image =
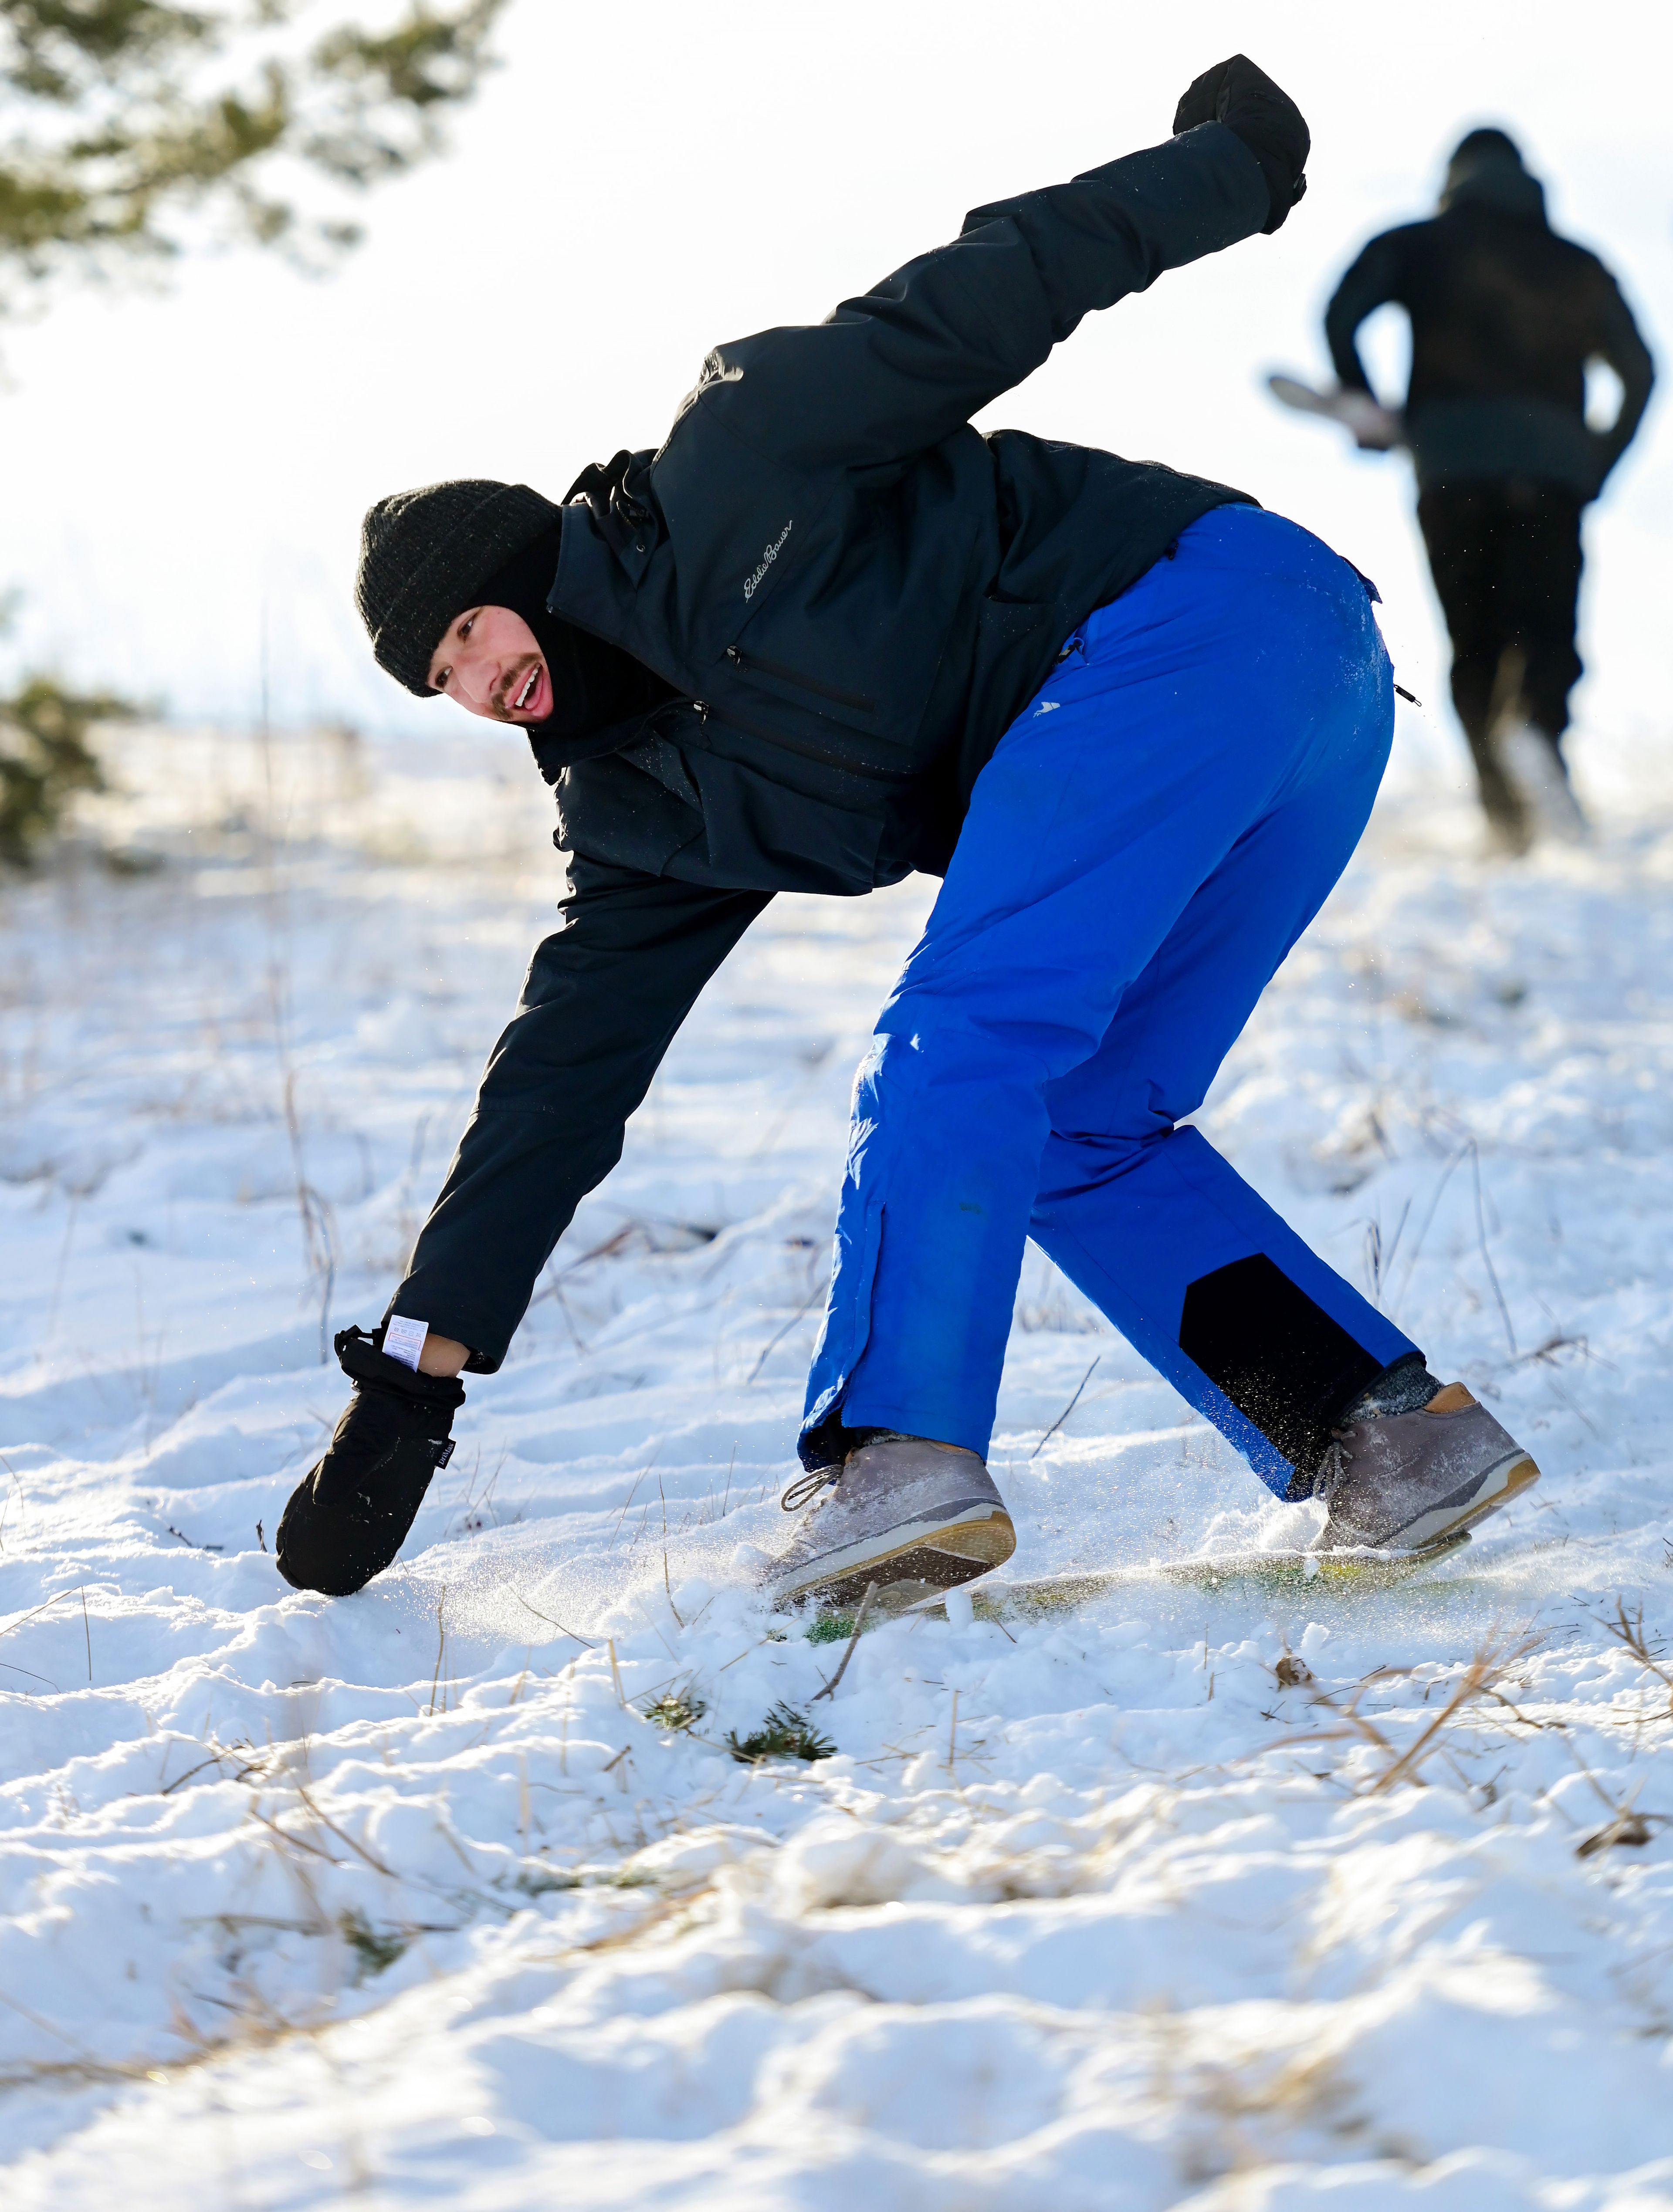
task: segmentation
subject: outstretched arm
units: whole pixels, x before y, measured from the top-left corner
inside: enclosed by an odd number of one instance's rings
[[[1179,136],[1058,185],[973,210],[957,240],[914,260],[816,326],[775,329],[715,349],[672,434],[675,441],[694,417],[720,427],[757,452],[797,468],[883,465],[941,441],[991,399],[1025,379],[1089,313],[1147,289],[1159,276],[1281,222],[1298,193],[1309,139],[1299,110],[1240,56],[1200,78],[1180,104]]]
[[[469,1370],[490,1373],[499,1366],[545,1262],[582,1196],[602,1181],[620,1158],[625,1122],[641,1103],[661,1059],[698,994],[771,895],[709,890],[575,858],[563,928],[537,947],[515,1014],[491,1053],[472,1115],[390,1309],[470,1349]]]
[[[770,896],[703,890],[575,859],[565,928],[538,948],[516,1013],[492,1054],[470,1123],[390,1311],[432,1328],[424,1347],[442,1356],[413,1371],[386,1332],[340,1331],[335,1348],[355,1390],[325,1455],[292,1492],[276,1532],[275,1565],[292,1585],[338,1595],[356,1592],[397,1557],[436,1470],[452,1455],[451,1423],[465,1396],[451,1349],[479,1372],[497,1369],[527,1304],[534,1281],[580,1200],[619,1158],[625,1121],[642,1098],[664,1052],[699,992]]]

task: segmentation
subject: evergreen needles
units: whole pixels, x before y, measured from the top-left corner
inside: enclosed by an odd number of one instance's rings
[[[707,1711],[706,1703],[683,1692],[666,1692],[642,1708],[645,1718],[664,1732],[680,1732],[690,1729]]]
[[[48,678],[37,676],[27,680],[15,694],[0,699],[0,861],[27,866],[60,824],[76,792],[101,790],[105,785],[97,759],[87,739],[94,723],[132,717],[137,710],[126,702],[102,694],[81,696],[69,692]]]
[[[398,1960],[409,1947],[410,1939],[407,1936],[376,1931],[359,1908],[352,1908],[339,1914],[338,1924],[346,1942],[356,1956],[356,1982],[380,1974]]]
[[[372,24],[343,19],[305,52],[283,36],[291,0],[261,0],[255,6],[181,5],[155,0],[9,0],[0,9],[0,90],[9,108],[7,140],[0,149],[0,313],[62,271],[107,272],[119,255],[159,261],[180,251],[194,214],[214,209],[252,243],[315,258],[356,243],[359,228],[325,210],[310,224],[302,204],[272,188],[308,174],[350,190],[365,188],[421,163],[440,149],[441,112],[471,96],[491,61],[486,40],[504,0],[413,0],[400,19],[380,8]]]
[[[782,1702],[776,1703],[759,1728],[740,1740],[735,1732],[728,1732],[726,1742],[734,1759],[746,1764],[777,1758],[792,1758],[811,1762],[833,1755],[837,1747],[832,1741],[822,1735],[803,1715]]]

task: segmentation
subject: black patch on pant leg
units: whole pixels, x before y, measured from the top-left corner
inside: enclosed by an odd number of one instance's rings
[[[1382,1365],[1263,1253],[1239,1260],[1194,1281],[1187,1289],[1179,1330],[1179,1348],[1296,1468],[1292,1495],[1306,1496],[1329,1440],[1332,1424],[1344,1408],[1384,1371]]]
[[[798,1451],[804,1469],[810,1473],[842,1465],[851,1449],[867,1435],[875,1432],[850,1431],[843,1422],[843,1408],[840,1402],[817,1427],[803,1434],[798,1440]]]

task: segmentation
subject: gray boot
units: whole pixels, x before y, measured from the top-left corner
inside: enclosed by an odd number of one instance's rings
[[[852,1449],[841,1467],[800,1478],[786,1491],[780,1503],[791,1512],[806,1507],[805,1518],[763,1581],[775,1607],[783,1608],[812,1594],[839,1604],[861,1596],[872,1581],[882,1587],[911,1582],[940,1590],[967,1582],[1009,1559],[1016,1546],[1013,1527],[984,1462],[975,1452],[922,1439],[885,1436]]]
[[[1311,1548],[1318,1552],[1355,1547],[1413,1553],[1439,1546],[1503,1505],[1540,1478],[1531,1457],[1459,1382],[1445,1386],[1419,1411],[1363,1416],[1336,1430],[1314,1492],[1329,1508],[1326,1523]]]

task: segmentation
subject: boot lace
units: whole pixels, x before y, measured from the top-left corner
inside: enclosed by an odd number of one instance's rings
[[[843,1463],[806,1473],[791,1484],[780,1499],[781,1509],[788,1512],[794,1512],[812,1502],[824,1489],[833,1486],[839,1482],[844,1471]]]

